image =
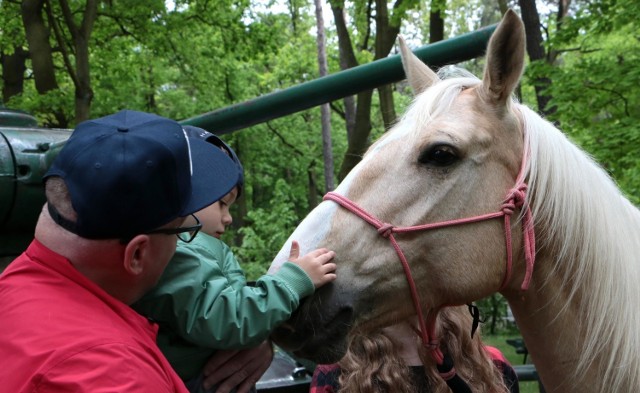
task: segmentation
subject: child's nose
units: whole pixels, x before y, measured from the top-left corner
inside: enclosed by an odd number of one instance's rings
[[[232,223],[233,219],[231,215],[232,214],[226,213],[223,217],[223,223],[226,225],[230,225]]]

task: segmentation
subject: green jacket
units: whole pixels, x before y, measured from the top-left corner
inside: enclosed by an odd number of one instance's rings
[[[300,300],[314,292],[314,286],[308,275],[296,264],[287,261],[277,273],[263,276],[252,286],[248,286],[242,269],[228,246],[218,239],[200,232],[191,243],[178,242],[176,253],[164,272],[157,286],[136,303],[133,308],[159,324],[158,345],[181,378],[186,381],[199,375],[204,365],[217,349],[242,349],[256,346],[268,338],[273,329],[289,318],[291,314],[300,304]]]

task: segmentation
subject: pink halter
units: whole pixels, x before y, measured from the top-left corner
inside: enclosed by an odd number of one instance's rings
[[[327,193],[322,200],[334,201],[377,229],[378,233],[382,236],[389,239],[401,262],[410,290],[413,303],[418,317],[421,340],[437,364],[442,364],[444,358],[435,335],[435,328],[437,312],[430,313],[429,320],[425,322],[417,290],[406,258],[395,238],[394,234],[430,230],[450,226],[473,223],[497,218],[504,217],[504,225],[507,261],[506,272],[500,289],[504,288],[511,278],[512,264],[511,217],[516,209],[524,206],[527,189],[527,185],[524,180],[524,173],[529,151],[526,142],[520,170],[514,187],[510,189],[499,211],[478,216],[406,227],[397,227],[388,223],[384,223],[344,196],[333,192]],[[524,242],[524,250],[526,267],[525,276],[521,285],[523,291],[528,289],[532,276],[535,259],[535,236],[531,211],[527,205],[522,222]]]

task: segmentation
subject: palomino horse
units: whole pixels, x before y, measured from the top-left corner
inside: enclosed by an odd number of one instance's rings
[[[336,250],[337,280],[308,298],[288,323],[273,334],[276,342],[304,357],[327,363],[341,358],[345,348],[345,338],[351,330],[370,331],[417,314],[425,319],[421,329],[427,348],[438,339],[430,334],[434,314],[443,306],[468,303],[499,291],[507,299],[547,392],[635,392],[640,390],[640,211],[625,198],[604,171],[551,124],[511,98],[524,68],[525,37],[523,24],[514,12],[508,11],[489,42],[483,80],[469,77],[442,79],[403,47],[402,56],[407,77],[417,97],[402,119],[368,150],[362,161],[326,199],[308,215],[290,237],[299,241],[304,252],[321,246]],[[289,253],[287,243],[271,267],[275,269]]]

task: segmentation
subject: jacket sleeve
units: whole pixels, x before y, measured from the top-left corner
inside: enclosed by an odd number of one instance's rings
[[[143,314],[169,327],[182,338],[200,347],[219,349],[238,349],[256,346],[266,339],[274,328],[287,319],[298,306],[302,298],[313,293],[314,286],[307,274],[295,264],[288,262],[275,274],[261,277],[254,287],[247,286],[243,271],[228,247],[217,239],[210,237],[207,242],[190,243],[179,247],[157,286],[134,307]]]

